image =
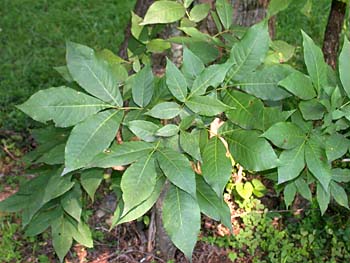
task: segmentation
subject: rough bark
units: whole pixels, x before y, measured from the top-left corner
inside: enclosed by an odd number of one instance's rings
[[[266,15],[266,9],[268,5],[269,1],[270,0],[231,0],[231,3],[234,8],[233,20],[235,24],[237,24],[243,26],[250,26],[257,23],[263,19]]]
[[[334,69],[336,68],[337,57],[339,46],[340,36],[344,22],[347,4],[336,0],[333,0],[332,3],[327,25],[324,37],[323,50],[326,62]]]
[[[267,8],[270,0],[230,0],[234,10],[233,18],[233,22],[238,25],[245,26],[250,26],[259,22],[265,18],[267,14]],[[275,17],[272,17],[268,22],[270,37],[273,39],[275,35]]]

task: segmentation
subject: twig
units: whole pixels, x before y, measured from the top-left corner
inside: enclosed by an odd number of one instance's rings
[[[1,147],[6,154],[7,152],[7,156],[8,154],[10,158],[16,161],[20,160],[18,159],[20,158],[15,157],[7,148],[6,146],[1,146]]]
[[[147,248],[147,252],[149,252],[149,253],[153,251],[153,244],[155,236],[156,231],[155,218],[155,209],[154,206],[151,212],[151,217],[148,232],[148,239]]]

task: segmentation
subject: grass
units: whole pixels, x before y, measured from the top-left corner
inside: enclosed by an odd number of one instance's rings
[[[109,0],[100,1],[88,0],[59,0],[55,1],[43,0],[0,0],[0,7],[0,119],[0,129],[7,129],[20,131],[36,124],[14,107],[23,102],[37,90],[54,86],[66,85],[64,81],[53,67],[65,64],[65,41],[69,40],[81,43],[97,49],[107,48],[116,53],[124,37],[124,30],[129,20],[130,12],[133,8],[135,1]]]
[[[294,45],[301,46],[302,42],[302,38],[301,29],[307,33],[315,42],[317,45],[322,46],[324,35],[325,30],[327,23],[331,5],[331,0],[310,0],[311,6],[310,13],[302,11],[307,1],[293,1],[288,8],[277,15],[276,30],[276,39],[283,40]]]

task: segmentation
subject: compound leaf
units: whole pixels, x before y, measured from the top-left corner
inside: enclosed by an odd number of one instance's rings
[[[153,107],[153,108],[145,114],[155,118],[162,119],[171,119],[175,117],[182,111],[181,106],[174,102],[162,102]]]
[[[341,52],[339,58],[339,73],[340,77],[343,87],[346,92],[347,96],[350,97],[350,76],[349,72],[350,68],[350,44],[349,40],[345,37],[344,40],[344,44]]]
[[[116,74],[114,74],[112,67],[103,59],[97,57],[93,49],[73,42],[67,42],[66,46],[67,50],[66,56],[67,62],[67,66],[72,77],[81,87],[91,94],[104,101],[121,107],[123,104],[123,100],[120,93],[119,84],[122,82]]]
[[[192,111],[201,115],[208,116],[214,116],[223,112],[229,109],[230,108],[219,100],[210,96],[194,96],[189,99],[188,99],[185,104]]]
[[[101,110],[102,110],[112,106],[100,100],[88,95],[66,87],[58,87],[39,91],[33,95],[24,103],[17,107],[35,120],[41,122],[45,122],[53,120],[56,126],[57,127],[67,127],[72,126],[82,121]]]
[[[184,102],[187,95],[187,82],[184,76],[181,72],[172,61],[167,58],[166,73],[166,83],[170,91],[176,99],[177,99],[182,102]],[[189,63],[187,62],[186,66]]]
[[[280,148],[287,149],[291,149],[301,145],[306,138],[306,134],[296,125],[290,122],[279,122],[270,127],[262,136],[266,138],[272,142],[272,143]]]
[[[135,162],[131,166],[127,168],[122,177],[121,184],[121,189],[123,193],[123,197],[124,207],[123,214],[125,214],[132,209],[146,200],[152,193],[156,183],[156,179],[157,175],[156,172],[155,161],[153,157],[153,151],[151,153]],[[137,194],[134,193],[137,188]]]
[[[223,191],[231,176],[232,170],[232,165],[230,159],[226,155],[226,149],[224,145],[216,135],[215,137],[211,138],[205,147],[203,153],[202,173],[205,180],[213,189],[220,198],[223,195]]]
[[[273,149],[267,141],[263,138],[261,138],[259,133],[255,131],[249,131],[238,129],[231,132],[226,132],[224,136],[229,145],[229,149],[235,160],[248,170],[257,171],[261,171],[274,168],[277,166],[277,157]]]
[[[243,39],[232,47],[228,63],[231,63],[232,67],[228,72],[228,78],[234,80],[239,80],[245,77],[247,73],[255,70],[263,61],[265,57],[269,47],[269,36],[266,22],[261,22],[251,27],[250,27],[244,36]]]
[[[322,88],[328,85],[327,74],[328,69],[326,64],[324,60],[323,54],[321,50],[307,34],[303,30],[302,32],[303,38],[304,58],[307,69],[313,83],[316,89],[318,94],[319,94]]]
[[[103,169],[88,169],[90,170],[85,170],[81,173],[80,180],[81,184],[83,188],[87,193],[93,202],[94,199],[94,196],[97,189],[101,183],[103,179],[103,173],[104,173]]]
[[[176,186],[171,184],[164,200],[162,214],[163,224],[166,231],[173,243],[184,253],[187,258],[191,258],[194,247],[196,243],[200,228],[200,209],[196,200],[189,194]]]
[[[65,165],[66,171],[72,171],[83,167],[87,164],[99,153],[107,148],[117,133],[120,124],[123,117],[123,111],[107,110],[90,117],[83,122],[74,127],[67,141],[65,152]]]
[[[165,1],[167,0],[163,1],[157,1],[152,4],[148,9],[143,21],[140,25],[156,24],[171,23],[180,20],[185,14],[185,10],[184,6],[179,3],[171,1]]]
[[[293,149],[283,151],[279,157],[278,174],[278,183],[280,184],[294,179],[298,177],[301,172],[305,167],[305,143],[303,143]]]
[[[163,148],[161,149],[157,149],[157,157],[158,163],[160,167],[165,175],[172,183],[186,192],[190,194],[194,197],[196,196],[195,174],[194,173],[187,158],[183,155],[169,148]]]
[[[137,160],[143,156],[147,155],[154,147],[152,144],[146,142],[140,141],[132,141],[128,142],[124,142],[123,144],[113,144],[111,148],[96,155],[94,159],[86,166],[90,167],[94,167],[107,168],[115,166],[127,165]]]
[[[216,3],[216,9],[221,22],[223,25],[225,29],[229,29],[232,24],[233,20],[233,8],[231,4],[226,0],[217,0]]]

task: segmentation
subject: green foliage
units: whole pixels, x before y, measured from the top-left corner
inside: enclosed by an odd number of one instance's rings
[[[20,229],[20,225],[6,221],[4,217],[0,217],[0,238],[1,236],[0,242],[1,248],[2,248],[0,252],[0,260],[4,262],[9,262],[14,261],[19,262],[21,259],[21,255],[19,251],[19,250],[23,244],[21,241],[14,239],[14,236],[19,229]]]
[[[222,237],[218,236],[210,236],[203,238],[204,241],[213,244],[230,249],[229,258],[234,262],[240,262],[235,259],[252,258],[254,263],[280,262],[291,263],[308,262],[312,263],[321,262],[345,262],[349,260],[350,256],[349,244],[350,230],[350,225],[345,215],[320,217],[315,205],[311,210],[307,212],[306,217],[297,222],[294,216],[284,215],[284,216],[266,209],[258,199],[250,198],[242,201],[236,200],[236,203],[242,212],[237,221],[236,229],[239,229],[239,234]],[[289,220],[295,221],[289,224]]]
[[[129,47],[129,61],[124,61],[109,51],[98,52],[80,44],[67,42],[67,65],[64,76],[73,80],[80,86],[51,88],[35,94],[19,108],[35,119],[44,122],[53,120],[55,128],[37,131],[36,136],[40,146],[27,159],[34,163],[41,164],[38,176],[23,185],[17,193],[0,203],[0,210],[22,213],[23,226],[31,233],[38,234],[51,227],[54,248],[62,262],[74,240],[88,247],[93,246],[90,230],[81,215],[83,210],[82,199],[85,193],[92,199],[101,181],[101,169],[130,164],[123,173],[112,177],[112,188],[120,199],[113,217],[113,226],[138,218],[146,213],[154,204],[163,190],[167,189],[163,207],[163,221],[165,229],[176,246],[190,259],[200,230],[200,211],[230,226],[230,212],[224,204],[222,195],[226,184],[230,178],[233,160],[252,172],[277,172],[278,183],[283,184],[286,206],[290,205],[297,192],[310,201],[313,197],[309,185],[316,185],[316,198],[323,214],[332,198],[342,206],[348,208],[348,201],[343,183],[348,181],[344,172],[334,169],[332,163],[347,153],[348,147],[334,148],[333,144],[348,145],[349,113],[346,109],[349,99],[343,96],[346,78],[341,76],[340,81],[331,81],[338,76],[325,64],[320,50],[309,36],[304,33],[304,57],[308,75],[267,59],[270,43],[266,19],[250,28],[235,40],[227,39],[221,34],[213,36],[198,31],[194,25],[181,27],[184,36],[163,41],[185,44],[183,64],[179,69],[168,59],[164,76],[155,76],[152,70],[151,54],[157,51],[152,44],[160,25],[191,18],[191,13],[199,14],[202,6],[189,8],[188,1],[183,4],[164,0],[153,3],[143,19],[133,15],[132,32],[136,44]],[[246,202],[253,196],[262,196],[265,189],[259,180],[236,183],[235,190]],[[232,22],[228,17],[232,10],[226,1],[217,1],[217,13],[223,27],[234,33]],[[226,123],[218,130],[212,130],[210,126],[215,117]],[[347,63],[341,63],[340,72],[348,72]],[[306,90],[293,86],[301,83],[306,86]],[[341,130],[335,123],[343,121]],[[347,54],[347,41],[343,53]]]

